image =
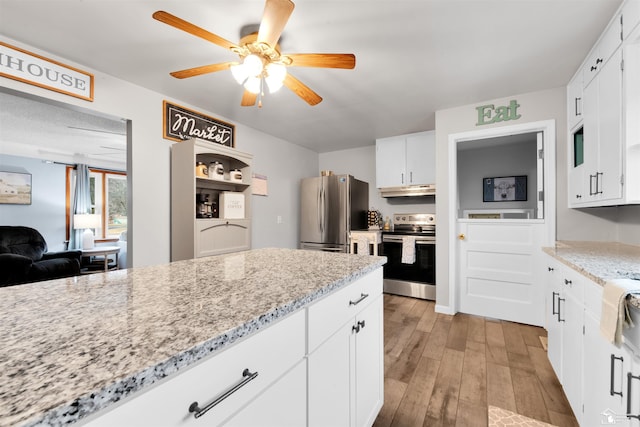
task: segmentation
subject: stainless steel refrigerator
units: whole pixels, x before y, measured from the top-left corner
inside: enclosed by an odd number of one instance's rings
[[[300,248],[336,252],[349,252],[349,242],[348,235],[350,230],[367,230],[368,190],[368,183],[356,179],[349,175],[331,175],[318,177],[306,178],[301,181],[301,193]]]

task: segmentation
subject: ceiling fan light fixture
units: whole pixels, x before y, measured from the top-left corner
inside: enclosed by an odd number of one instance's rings
[[[264,67],[264,63],[262,58],[255,54],[250,54],[244,58],[243,65],[246,72],[247,76],[252,77],[259,76],[262,74]]]
[[[242,85],[246,80],[248,76],[248,74],[245,67],[243,63],[236,63],[238,64],[231,65],[230,68],[233,77],[236,81],[238,84]]]
[[[275,63],[269,63],[266,67],[266,75],[265,80],[269,88],[270,93],[273,93],[279,90],[283,85],[284,78],[285,78],[287,73],[286,68],[283,64]]]
[[[249,92],[255,94],[256,94],[260,93],[261,89],[261,77],[256,77],[252,76],[247,78],[244,84],[244,88]]]

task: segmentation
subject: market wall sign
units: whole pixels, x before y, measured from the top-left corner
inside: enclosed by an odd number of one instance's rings
[[[500,106],[496,107],[492,104],[483,105],[476,108],[478,119],[476,126],[485,125],[504,121],[517,120],[522,116],[517,111],[518,107],[520,107],[516,100],[511,100],[508,106]]]
[[[94,91],[94,76],[91,74],[5,43],[0,41],[0,76],[23,82],[54,91],[89,101],[93,101]]]
[[[164,114],[163,119],[163,138],[177,141],[182,141],[187,139],[196,137],[208,141],[234,148],[235,146],[234,134],[235,126],[217,119],[210,117],[198,112],[176,105],[164,100],[163,105]]]

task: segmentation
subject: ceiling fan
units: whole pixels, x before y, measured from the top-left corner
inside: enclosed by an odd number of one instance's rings
[[[164,11],[156,11],[152,17],[159,21],[228,49],[239,56],[239,61],[217,63],[171,72],[172,76],[180,79],[230,69],[236,81],[244,86],[244,92],[241,103],[242,106],[253,106],[258,100],[258,106],[262,107],[262,99],[265,83],[270,92],[274,92],[284,85],[312,106],[321,102],[322,98],[305,84],[287,72],[286,67],[306,67],[352,69],[355,67],[355,54],[331,54],[311,53],[281,54],[278,43],[283,30],[294,8],[294,3],[290,0],[266,0],[264,11],[258,31],[242,37],[240,43],[236,44],[169,13]]]

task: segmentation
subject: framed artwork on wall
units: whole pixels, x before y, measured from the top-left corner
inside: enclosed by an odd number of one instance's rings
[[[0,171],[0,204],[9,204],[30,205],[32,198],[32,175],[27,173]]]
[[[521,176],[493,177],[483,178],[483,202],[495,202],[518,201],[527,201],[527,178],[526,174]]]

